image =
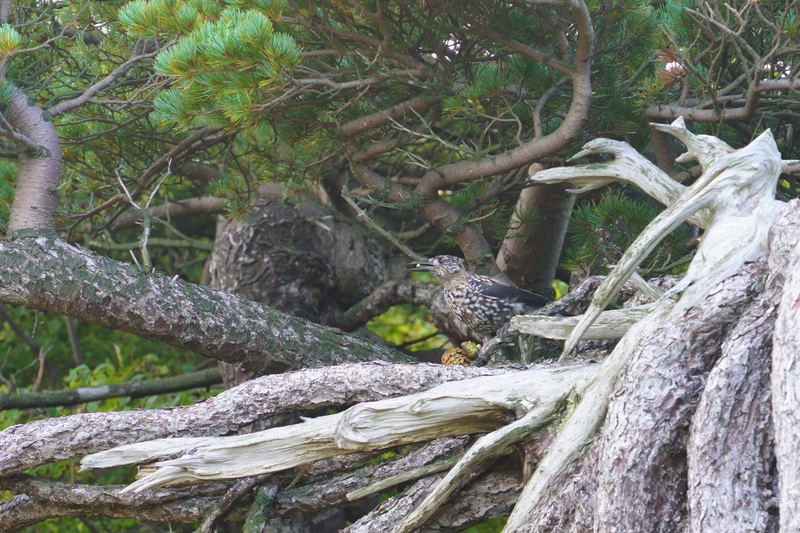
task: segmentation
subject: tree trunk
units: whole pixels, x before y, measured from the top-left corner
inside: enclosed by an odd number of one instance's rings
[[[520,194],[511,222],[511,228],[503,241],[497,256],[498,265],[514,283],[525,289],[541,294],[552,294],[552,284],[560,258],[575,195],[566,191],[564,185],[549,185],[524,189]],[[531,220],[533,213],[536,217]]]
[[[13,89],[5,116],[11,126],[17,130],[12,137],[19,148],[18,165],[18,179],[7,232],[11,235],[23,230],[54,231],[57,200],[57,193],[60,183],[62,156],[57,132],[51,116],[29,100],[28,95],[17,89]]]

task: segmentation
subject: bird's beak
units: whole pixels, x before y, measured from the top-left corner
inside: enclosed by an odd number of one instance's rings
[[[413,262],[407,264],[408,270],[413,271],[430,271],[434,267],[433,263],[429,260]]]

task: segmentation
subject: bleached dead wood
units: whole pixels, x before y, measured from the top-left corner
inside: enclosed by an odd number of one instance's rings
[[[611,154],[615,159],[611,162],[587,164],[576,167],[562,167],[545,170],[531,176],[531,181],[548,184],[565,182],[578,187],[569,190],[570,192],[581,193],[596,189],[616,181],[623,181],[636,186],[663,205],[668,206],[676,202],[685,191],[687,187],[677,182],[625,142],[602,138],[597,138],[585,144],[580,152],[571,157],[568,161],[575,161],[594,154]],[[709,213],[693,214],[689,219],[692,223],[704,228],[709,224]]]
[[[589,328],[583,336],[581,340],[593,340],[616,339],[621,337],[629,330],[631,326],[647,316],[652,311],[654,304],[645,305],[624,309],[606,311]],[[566,339],[579,322],[580,317],[556,317],[540,315],[521,315],[512,318],[510,328],[528,334],[532,334],[546,338],[560,340]]]
[[[654,124],[655,128],[671,134],[687,144],[688,152],[682,156],[682,161],[698,159],[703,169],[702,175],[643,231],[625,252],[617,265],[597,290],[590,306],[566,341],[563,354],[567,356],[638,266],[665,236],[701,209],[709,209],[712,215],[696,254],[683,280],[665,296],[681,294],[682,307],[688,306],[720,281],[738,270],[746,261],[765,256],[768,231],[783,205],[773,197],[782,165],[781,157],[770,131],[766,131],[746,147],[733,151],[724,143],[713,137],[691,134],[681,118],[670,125]],[[630,166],[630,160],[621,161],[616,159],[603,165],[629,177],[631,182],[647,191],[646,182],[640,175],[652,175],[653,168]],[[566,182],[576,173],[569,169],[552,169],[532,176],[534,181],[541,179],[542,173],[550,181],[558,177],[561,171]]]
[[[597,375],[528,483],[503,531],[522,531],[528,518],[542,501],[551,483],[578,455],[603,422],[612,391],[623,369],[639,347],[644,345],[659,328],[680,317],[709,293],[719,283],[739,270],[745,262],[766,256],[768,231],[781,211],[782,203],[774,199],[775,189],[782,165],[781,157],[770,132],[765,132],[745,148],[735,151],[714,137],[692,135],[681,118],[670,125],[652,125],[680,139],[689,149],[680,160],[698,160],[704,172],[693,185],[685,189],[642,233],[626,251],[616,266],[596,291],[591,304],[565,342],[562,358],[571,352],[639,264],[666,235],[691,216],[706,208],[711,214],[703,239],[684,279],[656,302],[650,315],[633,326],[602,365]],[[617,172],[647,192],[653,189],[640,177],[653,175],[653,165],[644,165],[639,158],[631,157],[623,161],[616,159],[603,165],[606,177]],[[552,169],[536,174],[532,179],[536,181],[543,179],[584,180],[587,174],[573,169]],[[626,152],[613,144],[614,156]]]
[[[341,413],[308,420],[300,424],[276,428],[243,436],[164,439],[128,445],[87,456],[82,461],[83,468],[98,468],[150,462],[162,458],[175,458],[156,462],[154,471],[127,487],[126,492],[190,481],[221,479],[250,476],[283,470],[336,455],[383,448],[441,437],[491,431],[505,424],[510,418],[544,406],[555,407],[557,401],[564,398],[593,375],[596,367],[590,364],[544,365],[532,370],[441,385],[425,392],[403,397],[359,404]]]
[[[489,375],[503,375],[513,370],[501,367],[483,368],[421,364],[389,364],[376,362],[339,365],[334,367],[305,369],[283,374],[259,377],[202,402],[186,406],[166,409],[85,413],[30,422],[0,431],[0,475],[7,476],[43,464],[85,455],[129,443],[177,436],[190,437],[225,435],[239,431],[260,420],[284,413],[321,409],[419,392],[441,383]]]

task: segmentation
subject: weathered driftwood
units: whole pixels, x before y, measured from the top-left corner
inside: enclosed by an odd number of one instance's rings
[[[575,161],[594,154],[609,154],[615,157],[612,163],[587,164],[576,167],[548,169],[531,176],[531,181],[548,184],[566,182],[574,186],[570,192],[581,193],[596,189],[616,181],[622,181],[637,186],[650,196],[666,206],[674,204],[688,188],[673,179],[625,142],[602,138],[597,138],[585,144],[580,152],[571,157],[568,161]],[[710,215],[707,211],[689,216],[690,222],[704,228],[708,225]],[[728,146],[727,151],[733,151]]]
[[[686,307],[720,281],[738,270],[746,261],[765,256],[768,232],[783,205],[773,197],[783,163],[770,131],[766,131],[746,147],[735,151],[718,139],[703,135],[694,135],[686,129],[682,118],[670,125],[654,124],[655,128],[671,134],[686,144],[688,152],[680,157],[682,161],[697,160],[704,171],[692,186],[682,189],[680,196],[674,197],[662,192],[653,197],[661,201],[671,200],[667,209],[658,216],[631,245],[604,282],[597,290],[592,303],[566,341],[563,354],[569,354],[640,263],[668,233],[702,209],[708,209],[712,215],[710,221],[705,221],[706,231],[685,277],[667,296],[681,295],[681,307]],[[646,192],[653,192],[652,175],[659,175],[659,184],[671,178],[642,158],[635,158],[614,143],[612,155],[623,156],[606,163],[593,164],[590,169],[598,175],[622,175]],[[531,180],[552,182],[558,179],[565,181],[586,179],[586,172],[580,169],[556,168],[535,174]]]
[[[631,326],[647,316],[652,310],[655,304],[647,304],[626,309],[610,310],[599,316],[596,322],[592,324],[581,338],[583,340],[593,340],[616,339],[621,337],[629,330]],[[580,321],[580,317],[555,317],[539,315],[521,315],[512,318],[510,328],[521,332],[551,339],[562,340],[568,337]]]
[[[547,365],[532,370],[470,380],[468,387],[463,382],[447,383],[418,394],[356,405],[341,413],[311,419],[299,424],[277,428],[242,436],[163,439],[128,445],[87,456],[82,461],[83,468],[99,468],[149,462],[168,457],[178,457],[157,462],[155,471],[126,487],[126,492],[191,481],[244,477],[283,470],[336,455],[383,448],[441,437],[491,431],[506,424],[510,416],[523,414],[533,410],[543,416],[543,406],[550,410],[594,374],[595,365],[587,364]]]

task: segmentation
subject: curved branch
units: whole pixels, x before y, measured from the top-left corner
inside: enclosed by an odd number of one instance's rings
[[[54,117],[86,104],[94,96],[108,87],[132,68],[142,59],[154,57],[162,50],[158,49],[148,53],[134,55],[110,73],[104,78],[86,89],[80,96],[53,106],[48,109],[49,114]]]
[[[440,290],[439,286],[432,283],[388,281],[377,288],[370,294],[333,321],[336,326],[345,331],[352,331],[363,325],[368,321],[384,312],[394,305],[403,304],[421,305],[430,306],[434,296]]]
[[[344,145],[353,174],[364,185],[369,188],[379,197],[401,204],[418,206],[420,214],[454,239],[472,264],[484,264],[488,258],[492,258],[491,248],[476,224],[463,222],[463,213],[457,208],[437,196],[421,194],[384,177],[360,161],[351,143],[346,141]],[[492,260],[489,264],[490,269],[488,274],[502,278],[502,273]]]
[[[569,110],[559,128],[549,135],[533,139],[514,149],[479,160],[465,160],[439,167],[426,173],[416,188],[417,193],[431,195],[444,186],[502,173],[525,165],[552,154],[563,148],[581,133],[582,126],[588,114],[591,91],[591,59],[594,37],[590,14],[585,4],[581,1],[574,1],[570,3],[578,37],[578,41],[574,61],[574,69],[571,73],[573,96]]]
[[[348,139],[367,131],[387,125],[393,122],[401,120],[408,115],[418,114],[430,108],[442,100],[442,96],[436,95],[424,94],[402,102],[384,110],[381,110],[365,116],[360,117],[344,124],[339,127],[339,132]]]
[[[12,234],[25,230],[51,232],[55,231],[55,215],[62,162],[62,155],[57,132],[51,117],[31,101],[25,93],[13,87],[7,108],[3,114],[11,127],[37,146],[33,151],[27,143],[25,149],[19,151],[18,160],[18,170],[19,176],[8,225],[8,233]]]
[[[570,74],[572,69],[570,65],[565,64],[552,58],[552,56],[510,38],[505,37],[499,33],[486,27],[478,27],[471,30],[467,26],[464,33],[473,33],[487,37],[527,57],[534,59],[542,64],[566,75]]]
[[[738,97],[728,97],[732,99],[737,98],[744,101],[744,105],[720,108],[716,106],[709,108],[703,108],[704,104],[698,101],[695,105],[687,106],[668,104],[647,105],[644,110],[649,120],[674,120],[683,116],[685,120],[707,122],[731,121],[747,119],[752,117],[758,107],[760,94],[779,91],[791,91],[800,89],[800,79],[794,78],[785,78],[772,80],[754,80],[743,95]]]

